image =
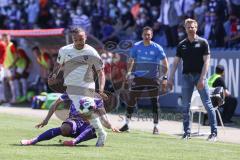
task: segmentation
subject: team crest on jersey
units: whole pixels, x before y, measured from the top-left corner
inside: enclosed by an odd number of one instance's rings
[[[182,45],[182,49],[185,50],[186,49],[186,45]]]
[[[150,51],[150,55],[154,55],[154,51]]]
[[[82,57],[84,58],[83,59],[86,61],[90,58],[86,55]]]
[[[196,48],[200,47],[200,43],[198,43],[196,44],[195,45]]]
[[[72,58],[72,55],[68,54],[67,56],[70,58]]]

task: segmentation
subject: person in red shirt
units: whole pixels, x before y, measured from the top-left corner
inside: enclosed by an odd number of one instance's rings
[[[0,36],[0,72],[1,76],[0,74],[1,80],[3,76],[2,74],[3,72],[2,73],[3,69],[3,63],[4,59],[6,52],[5,54],[6,50],[6,46],[4,42],[2,40]],[[0,104],[6,101],[5,95],[3,91],[1,94],[0,100]],[[4,87],[3,83],[0,83],[1,87],[0,85],[0,88],[4,89]]]
[[[106,80],[105,83],[105,91],[114,92],[113,87],[111,80],[111,69],[112,57],[114,55],[110,52],[105,52],[107,53],[102,53],[101,56],[102,59],[104,64],[104,71]]]
[[[6,46],[4,42],[0,39],[0,65],[2,65],[4,60],[6,50]]]
[[[19,93],[19,88],[18,81],[15,77],[16,62],[17,60],[16,48],[14,44],[13,44],[11,40],[11,36],[8,34],[2,34],[2,39],[4,42],[6,46],[6,51],[4,55],[3,65],[4,71],[4,85],[6,84],[6,86],[4,86],[4,88],[7,86],[7,83],[9,83],[11,94],[11,98],[10,103],[16,103],[17,101],[17,96],[18,98],[20,91]],[[8,90],[6,89],[5,91],[7,92]]]
[[[120,89],[121,89],[123,82],[124,82],[127,69],[127,63],[121,60],[121,55],[117,53],[116,52],[113,56],[113,58],[111,68],[111,74],[113,86],[115,91],[119,90]]]

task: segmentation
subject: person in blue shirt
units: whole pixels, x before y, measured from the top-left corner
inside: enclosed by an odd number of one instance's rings
[[[133,76],[133,79],[129,85],[129,90],[128,95],[126,101],[127,106],[126,121],[124,126],[119,131],[129,131],[129,121],[133,113],[137,98],[150,98],[153,107],[152,111],[153,111],[154,126],[153,130],[153,134],[159,134],[157,126],[158,124],[158,97],[160,90],[166,91],[167,82],[168,62],[166,56],[162,47],[158,44],[152,41],[151,40],[153,36],[153,31],[151,27],[147,26],[143,28],[142,35],[142,40],[135,43],[131,49],[130,53],[130,57],[128,61],[126,80]],[[162,78],[162,82],[160,87],[160,77]]]

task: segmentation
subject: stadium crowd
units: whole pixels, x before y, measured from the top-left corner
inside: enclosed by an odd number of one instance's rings
[[[205,37],[209,42],[211,47],[217,47],[236,48],[240,47],[240,0],[160,0],[158,1],[152,0],[102,0],[37,0],[1,0],[0,9],[0,29],[22,29],[45,28],[68,28],[72,26],[81,26],[91,34],[105,42],[110,40],[115,42],[125,39],[141,40],[141,31],[142,27],[147,25],[153,27],[155,33],[153,40],[165,47],[175,47],[186,35],[183,25],[184,18],[195,18],[199,24],[199,35]]]

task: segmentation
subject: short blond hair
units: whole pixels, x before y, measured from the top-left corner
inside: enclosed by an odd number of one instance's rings
[[[74,34],[82,32],[86,33],[85,32],[85,30],[83,28],[79,27],[74,27],[70,29],[70,33]]]
[[[150,30],[153,34],[153,29],[151,27],[147,26],[145,26],[142,31],[142,32],[146,30]]]
[[[184,25],[186,28],[186,25],[190,23],[194,23],[196,26],[197,29],[198,25],[198,24],[196,20],[190,18],[186,18],[188,19],[185,19]]]

